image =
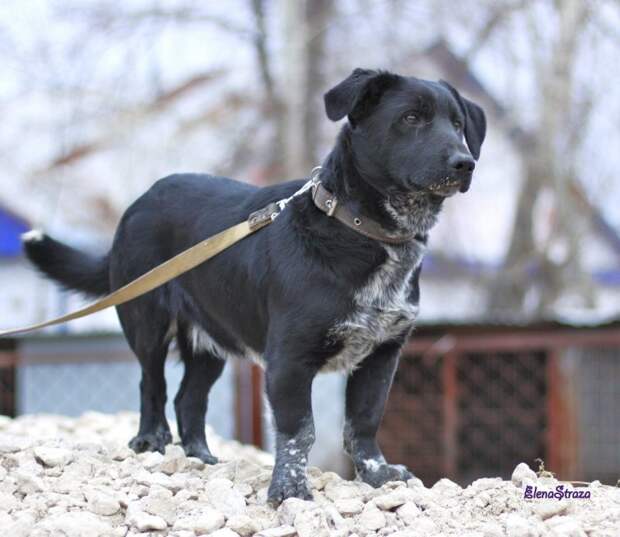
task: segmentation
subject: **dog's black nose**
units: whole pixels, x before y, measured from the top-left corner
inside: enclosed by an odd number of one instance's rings
[[[457,153],[448,158],[448,165],[451,170],[457,173],[462,174],[471,174],[475,167],[475,163],[474,159],[470,156],[463,153]]]

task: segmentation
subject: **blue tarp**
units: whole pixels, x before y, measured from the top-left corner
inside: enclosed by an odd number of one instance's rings
[[[23,220],[0,207],[0,258],[5,257],[13,257],[18,256],[21,252],[21,246],[20,235],[29,229],[28,224]]]

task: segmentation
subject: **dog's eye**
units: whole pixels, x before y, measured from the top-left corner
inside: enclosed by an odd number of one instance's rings
[[[454,120],[453,123],[454,127],[459,131],[462,130],[463,126],[462,122],[458,120]]]
[[[404,122],[410,125],[414,125],[420,121],[420,118],[418,114],[414,112],[407,112],[402,118]]]

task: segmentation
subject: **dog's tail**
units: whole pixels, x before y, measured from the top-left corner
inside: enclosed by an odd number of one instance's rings
[[[84,253],[53,239],[39,230],[33,230],[22,235],[22,240],[27,258],[44,274],[67,288],[85,293],[89,295],[100,296],[110,293],[109,274],[109,256],[97,257]]]

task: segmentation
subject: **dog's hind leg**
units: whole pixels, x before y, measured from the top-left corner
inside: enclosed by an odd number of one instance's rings
[[[154,306],[147,296],[118,307],[118,312],[122,327],[131,348],[138,358],[142,371],[140,386],[140,422],[138,434],[130,441],[129,447],[136,452],[157,451],[164,453],[166,444],[171,442],[172,438],[165,414],[165,405],[167,400],[164,367],[170,339],[169,335],[170,323],[167,313]]]
[[[206,349],[194,347],[188,326],[179,326],[177,338],[180,354],[185,366],[185,372],[178,392],[174,401],[178,430],[186,455],[200,458],[204,463],[213,464],[218,462],[217,458],[211,454],[205,437],[205,419],[208,403],[209,391],[224,369],[225,361]]]

